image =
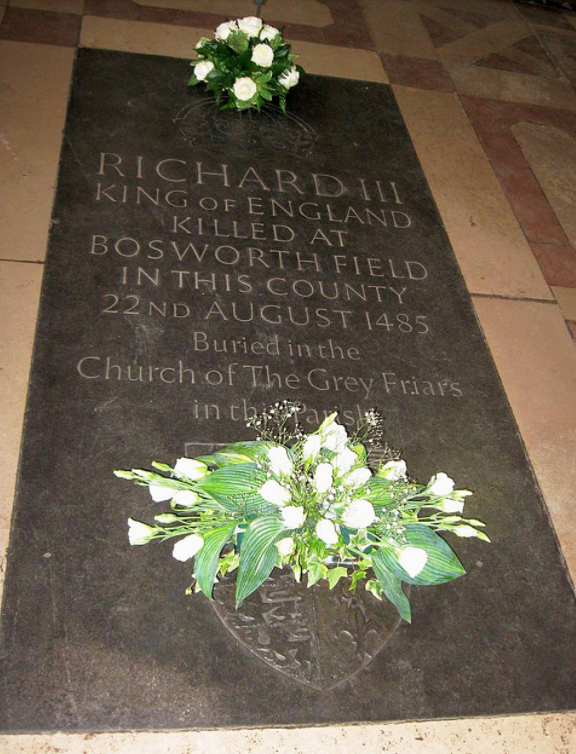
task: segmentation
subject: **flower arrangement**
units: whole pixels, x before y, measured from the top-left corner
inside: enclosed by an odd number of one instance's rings
[[[202,82],[206,85],[207,90],[213,92],[222,110],[230,109],[243,110],[253,107],[260,111],[264,102],[278,96],[280,106],[285,113],[286,97],[289,90],[298,83],[300,75],[304,72],[301,66],[293,64],[297,56],[291,53],[291,46],[284,42],[281,30],[264,23],[258,17],[247,17],[220,24],[216,29],[214,39],[202,38],[196,46],[198,58],[190,64],[195,68],[187,85],[194,86]]]
[[[194,558],[194,589],[211,598],[218,576],[237,569],[236,606],[261,585],[276,566],[289,566],[298,582],[306,574],[308,587],[325,578],[332,589],[343,576],[350,576],[350,590],[361,584],[378,598],[387,597],[406,621],[411,621],[410,605],[402,584],[433,585],[451,581],[466,572],[447,542],[436,532],[450,532],[459,537],[477,537],[489,542],[481,521],[462,518],[464,502],[470,491],[454,489],[454,482],[444,473],[435,474],[425,486],[408,479],[406,463],[386,445],[382,446],[383,420],[377,410],[368,411],[351,437],[332,412],[313,433],[305,434],[297,421],[302,405],[282,400],[247,423],[258,432],[258,440],[236,442],[208,456],[178,459],[174,466],[153,462],[154,472],[141,469],[115,471],[116,475],[147,487],[154,502],[170,502],[171,511],[155,515],[155,526],[128,518],[130,545],[143,545],[153,540],[174,540],[173,557],[182,562]],[[375,473],[368,466],[368,453],[378,446],[384,451]]]

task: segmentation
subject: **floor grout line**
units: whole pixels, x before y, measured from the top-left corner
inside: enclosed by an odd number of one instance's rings
[[[469,292],[472,298],[480,298],[504,300],[515,301],[539,303],[557,305],[559,305],[555,299],[546,299],[523,296],[512,296],[503,294],[489,293],[479,293]]]
[[[17,263],[44,265],[46,260],[28,260],[16,259],[4,258],[0,258],[0,262]]]

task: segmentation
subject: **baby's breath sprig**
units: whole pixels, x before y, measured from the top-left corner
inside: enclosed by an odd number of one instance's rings
[[[300,440],[304,437],[304,432],[298,420],[298,414],[304,410],[302,403],[295,401],[283,400],[276,402],[270,407],[256,414],[247,422],[247,426],[256,432],[259,440],[272,442],[285,445]]]

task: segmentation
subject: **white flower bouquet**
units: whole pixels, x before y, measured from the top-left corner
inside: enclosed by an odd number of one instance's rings
[[[153,462],[154,472],[141,469],[115,471],[116,475],[147,487],[154,502],[170,501],[170,511],[155,515],[155,526],[129,518],[129,543],[140,546],[152,540],[174,540],[173,557],[183,562],[194,558],[194,582],[187,592],[200,591],[210,598],[218,576],[237,569],[236,606],[263,583],[275,567],[289,566],[298,582],[306,574],[308,587],[325,578],[332,589],[342,577],[348,577],[351,590],[361,584],[377,597],[390,599],[406,622],[411,620],[410,605],[402,584],[433,585],[448,582],[466,573],[454,552],[438,532],[450,532],[459,537],[477,537],[489,542],[480,520],[462,518],[465,498],[472,492],[454,489],[454,482],[444,473],[435,474],[426,486],[409,480],[405,463],[386,444],[375,474],[368,466],[368,452],[381,444],[383,434],[381,414],[371,409],[351,437],[338,421],[336,412],[328,416],[314,433],[304,434],[298,423],[299,404],[283,400],[247,423],[258,432],[258,440],[236,442],[208,456],[178,459],[174,466]]]
[[[215,97],[222,110],[229,109],[244,110],[252,107],[260,110],[264,102],[278,96],[280,106],[285,113],[286,97],[289,90],[298,83],[300,75],[304,72],[301,66],[293,64],[297,56],[291,53],[290,45],[284,42],[281,31],[263,22],[258,17],[247,17],[220,24],[216,29],[214,39],[202,38],[196,46],[198,58],[190,64],[195,68],[187,85],[193,86],[202,82]]]

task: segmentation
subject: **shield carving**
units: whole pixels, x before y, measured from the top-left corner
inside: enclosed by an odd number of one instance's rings
[[[349,579],[342,578],[332,591],[325,579],[309,588],[303,583],[297,583],[291,572],[275,569],[269,578],[235,610],[234,596],[236,577],[234,573],[227,576],[215,586],[213,607],[223,624],[238,641],[257,657],[275,670],[288,676],[299,683],[318,689],[328,689],[336,686],[366,667],[390,639],[401,621],[394,606],[386,600],[380,601],[361,587],[352,592],[348,590]]]

